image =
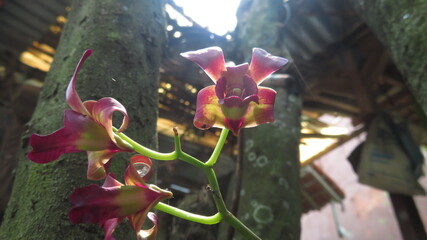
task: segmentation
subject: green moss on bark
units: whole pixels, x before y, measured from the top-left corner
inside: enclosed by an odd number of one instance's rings
[[[238,216],[243,222],[263,239],[300,239],[300,218],[301,214],[300,205],[299,164],[300,113],[302,102],[296,82],[291,81],[289,86],[281,86],[276,88],[277,94],[275,108],[275,123],[244,130],[243,139],[244,147],[242,165],[242,179],[238,212]],[[252,47],[260,47],[275,55],[287,57],[288,53],[283,41],[283,25],[286,16],[282,0],[250,0],[242,1],[239,11],[238,33],[239,49],[245,59],[249,59]],[[242,237],[235,234],[236,240]]]
[[[390,53],[396,65],[405,78],[408,86],[416,98],[424,113],[427,115],[427,81],[425,81],[427,72],[427,2],[422,0],[408,1],[410,0],[377,0],[373,1],[363,0],[349,0],[353,5],[356,10],[365,20],[379,39],[386,47]]]
[[[107,96],[114,97],[126,106],[132,122],[126,134],[150,147],[157,148],[156,123],[157,119],[158,85],[158,74],[161,52],[165,42],[164,21],[161,1],[150,0],[94,1],[73,0],[72,8],[51,68],[44,85],[36,111],[23,137],[22,149],[11,199],[0,230],[0,239],[102,239],[102,230],[96,224],[70,224],[68,213],[71,207],[67,200],[73,189],[93,183],[86,179],[87,158],[85,153],[66,154],[57,161],[48,164],[38,165],[31,162],[24,155],[30,151],[27,140],[32,133],[48,134],[61,127],[63,119],[63,110],[68,108],[65,102],[65,89],[76,65],[84,50],[90,48],[94,50],[93,55],[88,59],[79,75],[77,90],[83,100],[98,99]],[[129,154],[119,154],[114,160],[110,169],[122,177]],[[134,238],[134,232],[128,227],[124,227],[117,232],[119,239]]]
[[[242,170],[242,180],[238,213],[239,218],[263,239],[299,239],[300,233],[300,217],[301,213],[300,206],[299,175],[299,153],[298,149],[300,136],[300,115],[302,100],[298,94],[290,94],[281,89],[275,89],[278,93],[275,108],[276,121],[272,124],[262,125],[256,128],[244,130],[244,141]],[[236,239],[241,239],[241,236],[236,236]]]

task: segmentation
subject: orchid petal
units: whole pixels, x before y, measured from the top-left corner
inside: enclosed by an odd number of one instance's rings
[[[225,125],[227,129],[230,129],[235,136],[238,136],[238,134],[240,130],[243,126],[244,120],[244,118],[241,118],[237,119],[225,119]]]
[[[141,229],[148,213],[157,203],[165,199],[172,197],[172,193],[169,191],[161,189],[155,185],[151,185],[150,184],[149,189],[153,191],[145,195],[146,200],[149,204],[147,207],[138,212],[129,216],[128,217],[129,220],[133,228],[138,233]],[[140,187],[144,187],[146,185],[144,185]]]
[[[112,122],[113,112],[117,111],[121,112],[124,116],[121,127],[119,128],[118,132],[124,131],[127,128],[129,121],[128,115],[124,106],[114,98],[106,97],[101,99],[93,104],[91,114],[92,118],[96,120],[96,121],[104,126],[113,141],[114,135],[112,128]]]
[[[105,179],[103,184],[102,187],[113,187],[122,186],[124,185],[117,180],[116,179],[114,174],[113,173],[109,173]]]
[[[155,240],[157,235],[158,217],[152,212],[148,212],[147,217],[152,221],[153,225],[153,227],[147,230],[143,230],[139,231],[138,238],[138,239],[145,240]]]
[[[104,224],[103,223],[104,229],[104,240],[115,240],[114,235],[113,237],[113,232],[114,232],[116,228],[119,224],[122,218],[114,218],[106,220]]]
[[[239,106],[238,102],[242,100],[233,99],[234,103],[230,102],[226,107],[227,100],[222,106],[222,110],[227,117],[225,119],[225,127],[231,130],[233,134],[237,136],[241,128],[245,128],[252,127],[262,124],[266,123],[270,123],[274,121],[274,105],[276,93],[273,89],[268,88],[264,87],[258,87],[258,96],[254,95],[247,97]],[[248,108],[244,108],[245,105]]]
[[[253,102],[258,104],[259,102],[259,96],[257,94],[253,94],[253,95],[248,96],[243,99],[243,104],[250,104],[248,103]]]
[[[215,86],[215,93],[219,100],[219,103],[222,104],[224,99],[226,95],[227,79],[225,77],[221,77],[217,82]]]
[[[243,103],[243,99],[241,97],[237,96],[230,96],[226,98],[225,98],[221,107],[223,111],[224,116],[228,118],[234,118],[232,119],[241,118],[242,116],[242,114],[246,113],[244,112],[238,116],[232,116],[235,114],[228,114],[225,110],[224,112],[224,107],[229,108],[242,108]]]
[[[114,174],[110,173],[105,180],[103,186],[94,185],[94,184],[74,190],[70,197],[70,202],[73,206],[69,214],[69,217],[72,223],[97,223],[100,225],[104,225],[105,239],[114,240],[113,233],[118,224],[124,217],[128,218],[138,237],[140,236],[154,237],[157,231],[157,217],[149,212],[157,203],[165,199],[172,197],[171,191],[164,190],[154,185],[150,185],[140,184],[128,186],[124,186],[114,178]],[[147,216],[154,224],[153,228],[145,231],[140,231]],[[147,162],[147,158],[141,156],[130,161],[135,164],[143,162]]]
[[[245,98],[252,95],[257,95],[258,91],[258,89],[257,85],[253,79],[247,76],[246,75],[243,79],[244,91],[242,97],[243,98]]]
[[[73,153],[83,151],[75,147],[74,142],[80,137],[79,133],[72,130],[64,127],[48,135],[43,135],[33,134],[31,135],[29,144],[33,147],[32,151],[28,153],[27,157],[32,161],[36,163],[42,164],[50,162],[58,159],[62,154],[67,153]]]
[[[106,165],[113,156],[113,155],[119,151],[119,149],[115,150],[111,150],[93,151],[88,151],[87,153],[88,157],[88,161],[87,178],[91,180],[101,180],[105,178],[107,174],[107,169],[105,165]]]
[[[248,107],[248,102],[242,101],[244,100],[240,97],[235,96],[231,96],[224,99],[224,103],[225,104],[221,105],[221,109],[225,118],[224,123],[225,121],[225,127],[229,129],[233,132],[233,134],[237,136],[239,131],[243,124],[245,115],[246,115]],[[258,96],[257,95],[253,95],[252,99],[253,98],[257,100]]]
[[[78,73],[81,67],[87,58],[92,54],[92,50],[89,49],[84,52],[74,72],[66,91],[66,101],[69,106],[75,111],[81,113],[81,114],[89,116],[90,114],[83,104],[75,88],[75,85],[77,78]]]
[[[210,48],[200,49],[200,50],[181,53],[181,56],[199,65],[214,82],[218,80],[226,70],[224,56],[221,48],[217,47],[208,47]]]
[[[152,207],[159,201],[171,196],[165,197],[165,194],[151,189],[146,186],[132,186],[110,187],[102,187],[93,184],[86,187],[76,189],[72,194],[70,198],[70,202],[73,206],[69,214],[72,223],[80,223],[84,222],[89,223],[97,223],[101,225],[108,219],[128,216],[141,211],[146,211],[148,207]]]
[[[276,93],[273,89],[265,87],[258,87],[259,89],[258,95],[259,99],[259,103],[251,102],[244,120],[242,127],[253,127],[262,124],[274,122],[274,105]]]
[[[238,66],[227,67],[227,73],[225,74],[227,79],[227,90],[234,88],[243,88],[243,78],[248,72],[249,65],[246,63],[242,63],[244,64],[236,65]]]
[[[119,210],[119,206],[115,203],[120,194],[120,187],[112,187],[106,188],[93,184],[85,187],[75,189],[70,198],[70,202],[73,206],[69,214],[70,219],[72,223],[96,223],[100,225],[104,224],[107,220],[113,218],[122,217]]]
[[[92,100],[86,100],[88,101],[84,101],[83,104],[84,106],[90,114],[91,115],[92,115],[93,107],[97,102],[98,101]]]
[[[287,59],[271,55],[271,54],[262,49],[258,48],[253,48],[252,59],[249,68],[250,75],[258,85],[267,77],[271,74],[279,69],[283,66],[288,63]]]
[[[224,116],[222,113],[220,105],[218,102],[218,98],[215,92],[215,86],[213,85],[205,88],[199,91],[197,95],[197,102],[196,111],[193,123],[197,128],[202,129],[208,129],[214,126],[217,127],[224,127]]]
[[[128,219],[130,223],[133,228],[137,233],[140,232],[141,229],[144,223],[148,212],[151,208],[148,208],[144,211],[142,211],[136,214],[133,214],[128,217]]]
[[[30,138],[30,144],[34,149],[28,154],[28,158],[34,162],[39,163],[45,163],[53,161],[59,158],[62,154],[78,152],[85,150],[101,150],[110,148],[114,148],[115,144],[111,141],[104,128],[89,118],[71,110],[64,110],[64,127],[48,135],[41,135],[33,134]]]
[[[131,162],[127,169],[126,168],[125,177],[125,181],[126,185],[132,185],[143,184],[148,181],[151,177],[153,173],[152,162],[149,158],[141,155],[135,155],[131,157]]]
[[[75,145],[78,149],[82,150],[91,151],[99,151],[108,149],[111,150],[120,150],[110,138],[106,130],[103,126],[91,119],[71,110],[65,110],[64,127],[76,132],[80,134],[80,137],[75,141]]]

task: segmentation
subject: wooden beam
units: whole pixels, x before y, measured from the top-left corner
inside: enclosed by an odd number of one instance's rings
[[[347,112],[351,112],[356,114],[360,112],[360,109],[357,107],[353,105],[349,104],[329,98],[317,95],[309,95],[304,97],[304,100],[320,102],[343,110]]]
[[[390,58],[388,54],[380,43],[378,43],[377,50],[368,55],[366,63],[363,65],[360,73],[364,80],[363,83],[366,85],[379,81],[377,80],[382,76],[384,72],[386,67],[390,60]]]
[[[340,138],[347,137],[347,135],[329,135],[314,133],[306,133],[301,135],[301,138]]]
[[[398,221],[402,236],[403,239],[408,240],[423,240],[427,239],[426,231],[425,230],[421,219],[414,201],[412,196],[402,195],[404,194],[389,193],[389,195],[393,208],[395,214]]]
[[[352,139],[360,134],[366,130],[363,128],[360,129],[355,131],[349,135],[341,138],[335,143],[329,146],[324,150],[318,153],[305,161],[301,163],[301,167],[305,166],[310,164],[317,159],[323,156],[340,146]]]
[[[363,114],[367,114],[375,112],[376,107],[376,103],[372,95],[370,94],[368,89],[364,83],[363,85],[363,77],[356,62],[352,53],[348,51],[348,52],[343,53],[343,65],[347,68],[348,76],[351,80],[351,87],[352,87],[362,113]]]
[[[306,102],[304,102],[304,108],[305,110],[314,111],[321,113],[327,113],[331,114],[332,113],[336,113],[347,116],[354,117],[358,115],[357,113],[351,112],[332,106],[318,102],[308,101]]]

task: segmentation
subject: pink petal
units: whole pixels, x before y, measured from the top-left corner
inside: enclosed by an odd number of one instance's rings
[[[222,111],[225,117],[228,118],[240,118],[242,117],[242,113],[238,116],[233,116],[229,114],[225,111],[224,112],[224,107],[229,108],[242,108],[243,106],[243,100],[241,97],[237,96],[230,96],[225,98],[221,107],[223,111]],[[245,109],[244,113],[246,111]]]
[[[89,116],[90,116],[93,110],[93,106],[98,102],[94,100],[86,100],[88,101],[84,101],[83,104],[84,106],[90,114]]]
[[[85,187],[75,189],[70,198],[70,202],[73,207],[70,212],[69,215],[71,222],[75,224],[78,223],[96,223],[100,225],[104,224],[107,220],[113,218],[122,217],[120,213],[120,206],[116,204],[117,199],[120,194],[120,187],[112,187],[106,188],[93,184]]]
[[[105,177],[104,184],[103,183],[102,187],[111,187],[122,186],[124,185],[117,180],[116,179],[114,174],[113,173],[109,173],[106,178]]]
[[[153,227],[147,230],[141,230],[139,233],[138,239],[151,240],[155,240],[157,235],[158,217],[152,212],[148,212],[147,217],[152,221],[153,225]]]
[[[243,79],[248,72],[248,67],[249,67],[247,63],[242,63],[244,64],[236,65],[238,66],[227,67],[227,72],[225,75],[227,79],[227,91],[233,88],[238,88],[243,89]]]
[[[152,162],[149,158],[141,155],[135,155],[131,157],[131,162],[127,169],[126,168],[125,177],[125,181],[126,185],[132,185],[145,184],[151,177],[154,171],[153,172]]]
[[[239,97],[235,96],[231,96],[224,99],[224,103],[225,104],[221,105],[221,109],[225,118],[224,123],[225,121],[225,127],[229,129],[237,136],[239,131],[243,124],[244,120],[244,118],[248,109],[248,102],[243,101],[243,99]],[[253,95],[253,99],[257,99],[257,95]]]
[[[110,138],[105,128],[90,118],[82,115],[78,113],[71,110],[65,110],[64,127],[70,130],[75,132],[74,134],[79,133],[79,138],[76,139],[74,143],[77,148],[81,150],[90,151],[113,150],[120,150]]]
[[[215,92],[217,97],[218,97],[220,105],[221,103],[222,105],[224,99],[226,95],[227,79],[225,77],[221,77],[217,82],[215,86]]]
[[[72,223],[97,223],[100,225],[104,224],[108,219],[124,217],[143,211],[147,211],[160,201],[170,196],[165,197],[165,193],[154,190],[146,186],[101,187],[93,184],[86,187],[76,189],[72,194],[70,198],[70,202],[73,207],[69,214],[70,219]]]
[[[73,153],[83,151],[78,149],[77,149],[74,143],[80,134],[78,132],[70,131],[70,129],[62,128],[48,135],[44,135],[32,134],[30,138],[30,144],[33,148],[31,152],[28,153],[27,157],[32,161],[36,163],[42,164],[50,162],[58,159],[62,154],[67,153]]]
[[[121,112],[124,116],[121,126],[118,131],[120,132],[125,130],[127,128],[129,121],[128,115],[124,106],[119,102],[113,98],[105,97],[94,103],[91,107],[91,115],[96,121],[104,126],[108,133],[111,139],[114,140],[114,134],[112,128],[112,122],[113,112],[117,111]]]
[[[244,120],[244,118],[241,118],[237,119],[226,119],[225,121],[225,125],[227,129],[231,130],[234,135],[237,136],[240,130],[243,126]]]
[[[257,95],[258,91],[258,89],[257,85],[253,79],[247,76],[246,75],[243,79],[244,91],[242,97],[242,98],[246,99],[245,98],[252,95]]]
[[[166,190],[161,189],[156,186],[152,185],[148,188],[154,192],[151,193],[151,197],[147,196],[147,199],[152,199],[152,200],[148,206],[140,211],[136,213],[129,216],[128,217],[129,220],[134,230],[138,233],[141,229],[148,213],[157,203],[161,201],[172,197],[172,193]]]
[[[70,219],[72,223],[97,223],[100,225],[104,225],[105,239],[113,239],[112,233],[120,220],[124,217],[128,217],[132,226],[136,232],[138,234],[150,209],[151,209],[160,201],[172,197],[172,193],[168,191],[159,188],[153,185],[147,186],[143,185],[133,186],[118,186],[122,185],[114,179],[114,175],[110,174],[106,179],[102,187],[94,184],[74,190],[70,197],[70,202],[73,206],[69,214]],[[157,218],[153,220],[157,226]]]
[[[116,228],[119,224],[122,218],[114,218],[106,220],[103,227],[104,227],[104,231],[105,237],[104,235],[104,240],[115,240],[114,235],[113,237],[113,232],[114,232]]]
[[[38,163],[45,163],[53,161],[57,159],[64,153],[71,153],[83,151],[88,151],[89,160],[88,173],[88,179],[99,180],[104,178],[106,174],[106,170],[104,166],[114,154],[119,151],[125,151],[116,146],[114,142],[112,142],[105,129],[100,125],[88,117],[86,117],[72,110],[64,110],[64,127],[49,135],[43,136],[33,134],[30,138],[30,144],[34,149],[28,154],[28,158],[32,161]]]
[[[287,59],[271,55],[271,54],[262,49],[258,48],[253,49],[252,59],[250,63],[249,69],[250,75],[258,85],[267,77],[271,74],[279,69],[287,63],[289,63]]]
[[[76,90],[75,89],[75,81],[76,83],[78,73],[81,67],[87,58],[92,54],[92,49],[91,51],[90,49],[85,51],[76,67],[73,75],[67,88],[66,93],[66,101],[69,106],[75,111],[81,113],[81,114],[89,116],[90,114],[84,106]]]
[[[224,116],[222,113],[220,105],[218,102],[218,98],[215,92],[215,86],[209,86],[199,91],[197,95],[197,100],[195,117],[193,122],[196,127],[203,130],[208,129],[214,126],[217,127],[224,127]]]
[[[253,127],[262,124],[266,123],[270,123],[274,121],[274,105],[276,93],[273,89],[265,87],[258,87],[259,89],[258,95],[259,99],[259,105],[252,101],[250,104],[246,115],[242,127]]]
[[[119,224],[122,219],[123,218],[113,218],[105,221],[103,225],[104,233],[104,240],[115,240],[113,233]],[[122,186],[122,184],[118,181],[115,178],[114,174],[112,173],[110,173],[105,179],[104,183],[102,187],[109,187]]]
[[[221,48],[217,47],[208,47],[210,48],[200,49],[200,50],[181,53],[181,56],[199,65],[214,82],[218,80],[226,70],[224,56]]]
[[[144,223],[148,212],[151,208],[150,209],[146,209],[146,211],[142,211],[136,214],[134,214],[128,217],[128,219],[133,228],[137,234],[139,233]],[[154,208],[154,205],[153,206]]]
[[[258,95],[254,95],[256,94],[248,96],[247,97],[243,99],[243,103],[245,104],[249,104],[251,102],[257,103],[258,104],[259,103],[259,99]]]
[[[149,185],[148,187],[144,185],[140,185],[136,186],[127,186],[121,189],[122,192],[120,197],[118,199],[122,206],[119,211],[128,217],[133,228],[137,232],[141,229],[144,222],[147,214],[157,203],[161,201],[172,197],[172,193],[169,191],[161,189],[154,185]],[[132,188],[138,189],[139,193],[133,193]]]
[[[262,124],[266,123],[270,123],[274,121],[274,105],[276,93],[273,89],[268,88],[264,87],[258,87],[258,95],[253,95],[246,98],[240,105],[236,103],[232,104],[230,103],[228,108],[226,104],[222,105],[222,110],[226,116],[225,121],[225,127],[229,129],[237,136],[241,128],[245,128],[252,127]],[[247,106],[246,111],[244,107]],[[245,103],[250,103],[247,105]]]
[[[89,146],[81,146],[87,142],[82,140],[82,136],[85,135],[85,129],[90,129],[94,131],[100,130],[102,136],[102,128],[92,120],[78,113],[71,110],[64,110],[64,127],[48,135],[41,135],[33,134],[30,138],[30,144],[34,149],[28,154],[28,158],[32,161],[38,163],[45,163],[53,161],[59,158],[63,153],[70,153],[79,152],[87,148],[98,149],[102,149],[109,145],[109,140],[105,141],[97,141],[93,138],[88,142]]]
[[[119,149],[115,150],[111,150],[93,151],[88,151],[87,153],[88,157],[88,161],[87,178],[91,180],[101,180],[105,178],[107,174],[107,170],[105,166],[110,160],[113,156],[113,155],[119,151]]]

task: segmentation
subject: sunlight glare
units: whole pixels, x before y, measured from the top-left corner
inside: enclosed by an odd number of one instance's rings
[[[230,32],[234,31],[237,23],[236,12],[240,2],[240,0],[174,0],[177,5],[183,7],[184,13],[200,25],[209,29],[209,31],[222,36]]]

